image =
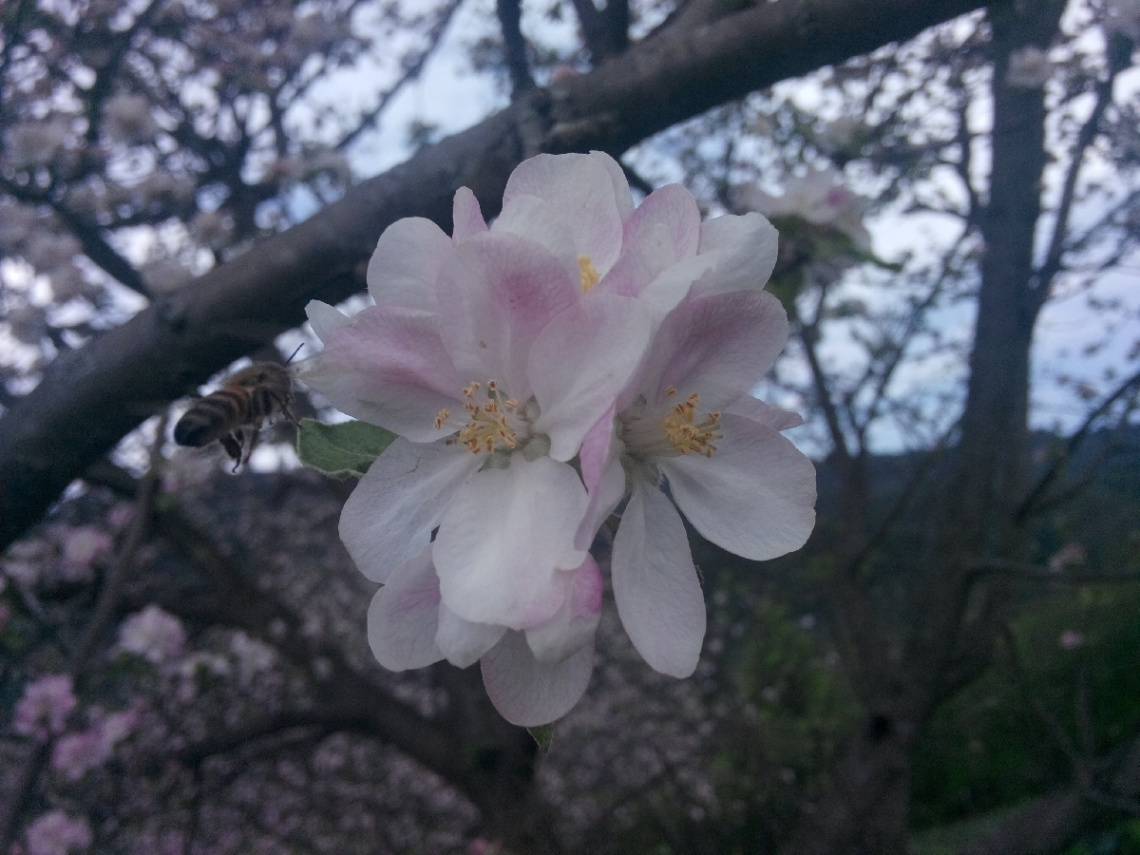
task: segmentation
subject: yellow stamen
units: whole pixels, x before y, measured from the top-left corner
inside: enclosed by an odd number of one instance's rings
[[[685,402],[676,405],[663,421],[663,427],[666,438],[679,454],[698,453],[710,458],[716,450],[715,442],[723,437],[719,429],[719,412],[709,412],[704,421],[694,425],[699,394],[694,392]]]
[[[578,257],[578,262],[580,270],[581,284],[581,290],[584,295],[595,287],[600,280],[600,276],[589,257],[584,255]]]
[[[503,397],[495,380],[487,382],[485,395],[479,396],[482,386],[479,382],[471,382],[464,390],[464,408],[470,415],[470,420],[459,432],[457,440],[473,453],[482,451],[490,453],[499,448],[515,449],[517,442],[517,435],[510,422],[510,417],[518,408],[517,400]],[[443,410],[436,419],[437,427],[441,424],[441,419],[449,411]]]

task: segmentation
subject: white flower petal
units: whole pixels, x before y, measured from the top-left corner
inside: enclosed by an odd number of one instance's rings
[[[333,406],[351,416],[383,427],[417,442],[429,442],[440,438],[453,428],[436,429],[434,421],[441,409],[462,407],[462,390],[466,382],[458,375],[441,338],[438,319],[428,313],[391,306],[374,306],[360,312],[350,323],[335,330],[314,365],[306,367],[301,376],[305,383],[325,395]]]
[[[437,526],[445,508],[460,485],[482,461],[459,447],[440,444],[415,444],[399,437],[381,454],[362,478],[343,508],[340,520],[340,536],[359,570],[372,581],[385,583],[395,567],[415,556],[429,542],[431,530]]]
[[[452,240],[457,243],[473,236],[487,231],[488,227],[482,215],[478,201],[472,191],[466,187],[460,187],[457,191],[453,200],[453,229]]]
[[[774,406],[750,396],[744,396],[731,405],[726,412],[747,418],[773,430],[782,431],[797,427],[804,423],[804,419],[800,414]]]
[[[587,296],[581,303],[557,315],[538,336],[531,350],[528,371],[531,386],[542,411],[534,427],[551,438],[550,457],[565,462],[576,455],[584,437],[613,403],[638,368],[650,341],[651,323],[645,309],[636,300],[605,294]]]
[[[367,269],[367,280],[369,292],[378,305],[392,305],[434,312],[436,305],[435,284],[442,266],[452,250],[452,240],[432,221],[419,217],[400,219],[388,227],[380,237]]]
[[[560,610],[549,621],[525,631],[527,643],[538,662],[553,663],[561,661],[579,650],[593,638],[600,619],[602,606],[603,581],[598,566],[592,557],[588,555],[582,565],[571,571],[561,571],[567,587],[567,595]]]
[[[615,538],[612,557],[612,581],[618,611],[624,627],[635,647],[651,667],[660,672],[677,677],[688,677],[696,669],[706,627],[705,604],[681,518],[666,496],[653,484],[642,478],[637,478]]]
[[[753,290],[728,292],[703,298],[691,298],[675,309],[663,322],[645,361],[640,387],[651,402],[663,401],[672,388],[678,401],[684,401],[693,392],[699,392],[702,411],[721,411],[753,388],[772,364],[786,343],[788,328],[785,310],[776,298],[766,292]]]
[[[667,475],[674,497],[686,517],[703,536],[735,554],[754,560],[771,559],[802,547],[813,529],[815,517],[815,470],[812,462],[779,432],[740,416],[725,414],[721,420],[723,438],[711,458],[691,454],[661,461],[662,471]]]
[[[438,614],[438,627],[434,642],[451,664],[464,669],[477,661],[496,645],[507,631],[506,627],[468,621],[458,616],[441,602]]]
[[[561,214],[570,229],[569,235],[578,255],[589,257],[599,274],[604,275],[617,259],[621,249],[622,220],[615,177],[608,165],[596,155],[569,154],[559,155],[541,154],[520,164],[511,175],[504,191],[503,206],[505,211],[515,196],[528,195],[544,199]]]
[[[776,263],[778,232],[765,217],[757,213],[749,213],[741,216],[727,215],[702,223],[699,254],[715,256],[718,260],[716,267],[695,285],[693,293],[703,296],[735,290],[759,289],[765,286]]]
[[[330,305],[318,300],[311,300],[306,307],[306,313],[315,334],[322,343],[326,343],[336,329],[351,323],[352,318]]]
[[[431,559],[431,548],[429,543],[420,553],[397,567],[386,584],[376,592],[368,610],[367,631],[369,644],[375,657],[382,666],[394,671],[425,667],[445,657],[435,641],[440,605],[439,583]]]
[[[455,491],[442,517],[433,552],[444,602],[458,615],[472,621],[524,629],[548,620],[562,605],[566,588],[558,582],[557,571],[579,567],[585,556],[572,542],[587,503],[586,493],[576,472],[568,465],[544,457],[530,462],[515,454],[508,469],[482,470]]]
[[[579,254],[571,236],[570,225],[564,217],[564,213],[543,199],[528,195],[515,195],[504,208],[492,226],[492,231],[512,234],[540,244],[565,267],[569,276],[581,279]]]
[[[576,653],[554,664],[536,661],[521,632],[509,632],[498,645],[483,657],[481,664],[485,688],[494,706],[507,721],[520,726],[533,727],[549,723],[562,717],[576,704],[585,692],[593,669],[594,652],[592,639]]]
[[[582,549],[589,549],[601,527],[620,504],[626,493],[626,474],[618,454],[614,454],[601,472],[596,485],[589,493],[589,502],[575,538],[575,545]]]

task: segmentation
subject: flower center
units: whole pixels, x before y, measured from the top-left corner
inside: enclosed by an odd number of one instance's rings
[[[460,443],[472,453],[510,452],[532,440],[529,425],[537,415],[537,405],[532,401],[521,407],[517,400],[508,396],[494,379],[486,383],[472,382],[463,391],[466,423],[461,425],[462,415],[453,420],[450,409],[441,409],[433,421],[437,431],[452,423],[458,428],[457,435],[447,440],[448,444]]]
[[[600,276],[589,257],[584,255],[578,257],[581,281],[581,290],[583,294],[588,293],[600,280]]]
[[[708,412],[701,416],[698,409],[699,393],[694,392],[686,400],[671,407],[663,414],[646,412],[643,400],[631,408],[631,418],[623,424],[622,438],[631,453],[641,457],[674,457],[691,453],[701,454],[710,458],[717,449],[715,443],[723,437],[719,427],[720,412]],[[670,399],[677,395],[676,388],[670,388],[666,394]]]

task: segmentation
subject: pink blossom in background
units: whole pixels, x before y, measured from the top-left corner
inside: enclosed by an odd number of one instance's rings
[[[27,855],[73,855],[87,850],[92,844],[92,834],[87,819],[70,817],[61,810],[54,810],[40,816],[26,828]]]
[[[848,235],[858,248],[866,250],[871,246],[870,234],[863,223],[863,217],[869,200],[848,189],[840,172],[830,167],[812,168],[804,175],[794,177],[788,181],[784,193],[778,196],[770,195],[753,185],[737,188],[735,196],[737,204],[743,208],[757,211],[769,217],[796,216],[817,225],[830,226]]]
[[[60,526],[53,531],[60,544],[65,571],[76,577],[89,574],[91,566],[95,560],[110,550],[113,542],[107,533],[93,526]]]
[[[124,620],[119,629],[118,645],[120,649],[137,655],[156,665],[167,663],[180,657],[184,651],[186,638],[185,633],[179,620],[152,603],[139,612]]]
[[[1072,650],[1077,649],[1085,645],[1086,641],[1086,637],[1084,633],[1079,631],[1070,629],[1063,632],[1058,639],[1058,646],[1064,650]]]
[[[67,718],[76,706],[71,675],[46,675],[26,685],[22,696],[16,707],[13,728],[16,733],[44,742],[51,736],[61,733],[65,728]]]
[[[112,756],[115,746],[133,730],[139,717],[133,709],[101,716],[84,732],[63,735],[53,744],[52,767],[70,780],[78,780],[89,770],[104,765]]]

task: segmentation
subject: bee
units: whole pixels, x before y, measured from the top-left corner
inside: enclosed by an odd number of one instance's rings
[[[299,346],[286,363],[257,362],[230,375],[221,388],[195,401],[174,427],[174,440],[180,445],[198,448],[217,440],[235,464],[232,470],[235,474],[249,459],[255,446],[260,429],[265,421],[280,413],[292,424],[298,424],[288,405],[293,401],[293,385],[291,373],[287,367],[300,349]]]

